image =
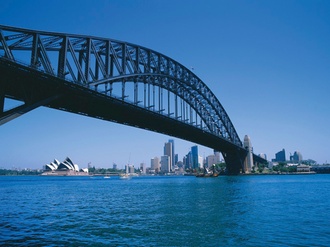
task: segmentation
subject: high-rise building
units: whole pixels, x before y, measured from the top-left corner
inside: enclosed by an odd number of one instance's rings
[[[177,165],[178,161],[179,163],[178,154],[175,154],[175,160],[174,158],[175,162],[174,164]]]
[[[171,170],[170,165],[171,167],[170,157],[167,155],[163,155],[165,156],[161,156],[161,172],[166,173],[170,172]]]
[[[199,167],[198,151],[198,147],[197,145],[192,147],[191,146],[192,164],[192,168],[195,169]]]
[[[216,158],[216,163],[214,164],[216,164],[220,163],[221,159],[221,156],[219,151],[214,150],[214,154]]]
[[[174,141],[173,139],[169,139],[169,143],[172,143],[172,147],[171,158],[171,166],[173,170],[173,166],[174,167],[176,163],[175,158],[175,150]]]
[[[212,167],[213,164],[217,164],[216,157],[215,155],[210,155],[206,157],[206,163],[207,167]]]
[[[146,164],[145,163],[141,163],[140,166],[140,170],[142,174],[146,174]]]
[[[252,171],[253,167],[253,150],[250,138],[248,135],[245,135],[244,140],[244,147],[247,151],[248,152],[246,158],[245,157],[244,168],[244,172],[246,173],[250,173]]]
[[[198,156],[198,166],[199,168],[203,168],[204,166],[204,158],[202,156]]]
[[[183,163],[185,167],[185,169],[189,169],[192,168],[192,157],[191,150],[183,159]]]
[[[160,171],[160,161],[158,157],[155,157],[151,159],[151,170],[155,170],[153,171],[158,172]]]
[[[172,169],[172,159],[175,157],[172,157],[172,142],[167,142],[166,144],[165,142],[164,149],[164,156],[168,156],[170,160],[170,167],[169,171],[173,170]]]
[[[278,162],[285,162],[286,160],[285,150],[283,147],[282,151],[277,152],[275,155],[275,161]]]
[[[212,155],[207,156],[206,159],[206,163],[207,167],[211,167],[214,164],[219,164],[220,162],[220,152],[214,151],[214,154]]]
[[[127,174],[131,173],[135,173],[135,170],[134,165],[130,165],[128,164],[126,165],[125,166],[125,173]]]
[[[129,165],[129,173],[135,173],[135,170],[134,165]]]
[[[300,163],[302,160],[302,155],[299,151],[295,151],[293,155],[290,155],[290,161],[297,163]]]

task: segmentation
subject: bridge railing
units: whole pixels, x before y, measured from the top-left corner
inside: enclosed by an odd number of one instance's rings
[[[176,61],[164,55],[144,47],[125,42],[115,40],[89,36],[37,31],[4,26],[0,26],[0,56],[20,64],[22,59],[24,65],[42,72],[80,85],[103,94],[172,118],[189,124],[220,137],[241,147],[242,144],[232,123],[219,101],[206,84],[191,71]]]

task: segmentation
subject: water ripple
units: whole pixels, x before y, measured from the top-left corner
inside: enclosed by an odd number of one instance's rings
[[[327,196],[330,186],[327,175],[316,176],[254,176],[222,177],[214,179],[199,179],[192,177],[180,177],[134,178],[129,181],[123,181],[116,178],[106,179],[98,178],[94,179],[69,177],[12,177],[0,178],[0,232],[0,245],[21,246],[328,246],[330,229],[328,223],[330,219],[327,209],[330,205]]]

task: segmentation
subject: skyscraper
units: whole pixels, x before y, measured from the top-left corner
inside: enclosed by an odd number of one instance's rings
[[[191,150],[183,159],[183,163],[185,167],[185,169],[191,169],[192,167],[192,157]]]
[[[172,147],[171,158],[171,165],[172,169],[173,169],[176,163],[175,158],[175,154],[174,141],[173,139],[169,139],[169,143],[172,143]]]
[[[166,144],[165,142],[164,149],[164,156],[168,156],[170,161],[170,167],[169,171],[173,170],[172,169],[172,161],[174,158],[172,155],[173,152],[172,151],[173,149],[172,142],[167,142]]]
[[[140,171],[142,174],[146,174],[146,164],[145,163],[141,163],[140,166]]]
[[[160,162],[158,157],[155,157],[151,159],[151,170],[154,170],[156,173],[159,172],[160,168]]]
[[[295,151],[293,155],[290,155],[290,161],[297,163],[300,163],[302,160],[302,155],[299,151]]]
[[[210,167],[214,164],[219,164],[220,162],[220,152],[214,150],[214,154],[212,155],[207,156],[206,159],[206,163],[208,167]]]
[[[161,172],[163,173],[167,173],[171,171],[170,168],[171,164],[170,159],[170,157],[166,155],[162,156],[161,157]]]
[[[280,162],[285,162],[286,160],[285,150],[283,147],[282,151],[277,152],[275,155],[275,161]]]
[[[199,166],[198,150],[198,146],[197,145],[192,147],[191,147],[192,163],[192,167],[193,169],[197,169]]]
[[[247,151],[248,152],[246,158],[245,157],[244,168],[244,172],[246,173],[250,173],[253,168],[253,154],[252,156],[253,150],[252,145],[250,139],[251,138],[247,135],[245,135],[244,140],[244,147]]]

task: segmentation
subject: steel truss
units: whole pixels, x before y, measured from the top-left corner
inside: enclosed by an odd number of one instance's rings
[[[242,144],[234,127],[226,112],[216,97],[203,81],[191,71],[176,61],[164,55],[150,49],[126,42],[103,38],[78,35],[37,31],[5,26],[0,26],[0,58],[21,63],[31,68],[51,75],[73,83],[78,84],[109,97],[113,97],[145,109],[159,113],[183,122],[222,138],[240,147]],[[128,95],[128,87],[133,88]]]

